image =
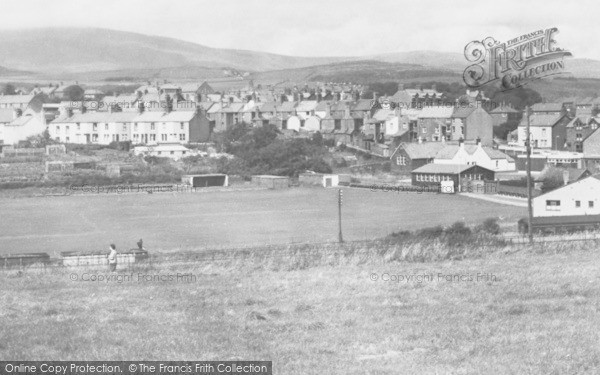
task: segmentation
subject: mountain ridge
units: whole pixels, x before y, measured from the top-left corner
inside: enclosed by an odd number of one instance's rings
[[[377,68],[376,62],[419,66],[419,70],[445,71],[460,75],[468,64],[461,53],[455,52],[425,51],[395,52],[365,56],[321,57],[288,56],[265,52],[236,49],[220,49],[173,38],[100,28],[35,28],[16,30],[0,30],[0,41],[3,51],[0,58],[0,76],[7,76],[25,72],[40,77],[103,76],[102,72],[122,72],[126,75],[153,77],[165,71],[172,76],[178,76],[177,67],[181,67],[184,72],[178,75],[192,78],[201,75],[217,75],[219,70],[234,69],[244,73],[253,73],[259,75],[269,72],[323,67],[329,71],[334,64],[356,63],[374,60],[373,66]],[[577,78],[600,78],[600,60],[571,58],[567,60],[567,71]]]

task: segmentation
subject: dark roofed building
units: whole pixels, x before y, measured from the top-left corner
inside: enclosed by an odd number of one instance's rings
[[[438,187],[442,181],[453,181],[455,191],[459,191],[459,185],[470,183],[474,181],[493,181],[495,177],[495,172],[477,165],[449,164],[428,164],[416,169],[411,172],[412,178],[412,185],[416,186],[431,187]]]

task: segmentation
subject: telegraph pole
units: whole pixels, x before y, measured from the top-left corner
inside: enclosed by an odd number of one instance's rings
[[[527,190],[528,212],[528,233],[529,243],[533,245],[533,235],[532,222],[533,214],[532,201],[531,166],[531,143],[530,120],[530,108],[529,105],[526,109],[527,122],[527,126],[526,130],[527,134],[526,142],[527,170]]]
[[[339,242],[341,243],[343,242],[342,229],[342,202],[343,194],[342,189],[338,189],[338,213],[339,233]]]

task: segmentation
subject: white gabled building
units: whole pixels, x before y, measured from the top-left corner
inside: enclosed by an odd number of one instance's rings
[[[436,164],[450,164],[473,165],[477,165],[496,172],[507,171],[515,171],[516,167],[515,160],[502,152],[487,146],[482,146],[481,143],[475,144],[466,144],[460,141],[458,145],[448,145],[442,148],[436,155],[433,161]]]
[[[533,213],[534,217],[569,216],[577,216],[600,215],[600,176],[590,176],[541,195],[533,199]]]
[[[30,136],[41,135],[46,129],[45,123],[42,119],[42,116],[30,109],[25,110],[24,112],[19,108],[0,108],[0,144],[13,145],[25,140]]]

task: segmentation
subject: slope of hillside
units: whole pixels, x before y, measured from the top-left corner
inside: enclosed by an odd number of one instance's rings
[[[79,28],[41,28],[43,29],[5,30],[0,31],[0,43],[2,50],[0,57],[0,66],[5,66],[11,69],[28,70],[48,73],[71,72],[82,72],[127,69],[153,69],[177,66],[193,65],[210,68],[229,67],[251,71],[260,71],[300,67],[340,61],[344,58],[315,58],[286,56],[260,52],[212,48],[180,40],[105,29]]]
[[[428,67],[441,68],[445,70],[453,71],[458,73],[462,73],[468,64],[462,53],[427,51],[412,51],[410,52],[404,52],[383,54],[371,56],[372,59],[385,62],[393,63],[412,64],[416,64]]]
[[[313,81],[332,82],[346,82],[363,83],[406,80],[424,78],[429,80],[454,81],[461,79],[459,75],[451,70],[427,67],[415,64],[390,63],[371,60],[344,62],[294,69],[289,69],[257,73],[252,76],[257,83],[276,83],[281,82],[300,83]]]

